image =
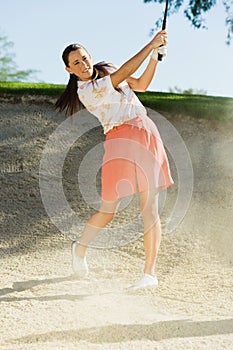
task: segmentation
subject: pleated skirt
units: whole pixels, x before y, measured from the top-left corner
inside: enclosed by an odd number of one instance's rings
[[[160,190],[165,189],[174,183],[171,174],[167,155],[164,146],[157,128],[153,121],[148,117],[137,117],[118,126],[113,127],[106,135],[104,146],[104,153],[102,167],[102,199],[105,201],[114,201],[127,196],[130,196],[138,192],[150,191],[155,189]]]

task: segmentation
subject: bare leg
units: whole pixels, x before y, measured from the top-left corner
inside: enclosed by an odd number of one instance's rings
[[[156,190],[152,191],[144,192],[140,193],[140,203],[144,225],[144,247],[146,259],[144,269],[144,273],[149,274],[153,276],[155,275],[155,266],[159,248],[161,240],[161,228],[160,219],[158,213],[158,194]]]
[[[114,201],[110,202],[102,201],[99,211],[93,215],[92,216],[87,222],[82,235],[79,241],[79,244],[76,245],[76,249],[75,252],[78,256],[83,258],[86,254],[87,248],[89,243],[92,241],[102,228],[104,228],[108,223],[112,221],[117,210],[119,205],[119,201]]]

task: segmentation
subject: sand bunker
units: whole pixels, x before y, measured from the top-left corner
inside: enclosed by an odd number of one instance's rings
[[[51,222],[42,204],[39,185],[39,166],[42,152],[49,137],[59,124],[64,120],[64,116],[55,114],[52,106],[53,100],[36,98],[31,100],[26,97],[17,100],[9,96],[1,99],[0,112],[0,152],[1,206],[0,216],[1,228],[0,244],[1,272],[0,303],[0,350],[27,350],[118,349],[126,350],[223,349],[232,350],[233,338],[233,254],[232,236],[233,218],[233,160],[232,156],[233,142],[233,124],[186,117],[166,115],[167,119],[173,124],[184,140],[191,157],[194,173],[194,188],[190,207],[180,226],[170,234],[164,234],[157,265],[159,288],[129,293],[125,288],[139,277],[143,266],[144,257],[139,225],[135,229],[138,238],[119,248],[105,249],[89,249],[88,256],[91,274],[85,279],[80,281],[72,277],[70,242]],[[71,207],[77,212],[83,223],[93,211],[82,199],[77,187],[77,165],[80,157],[102,140],[104,136],[100,127],[96,127],[89,132],[70,150],[64,165],[64,192]],[[115,224],[121,227],[134,215],[138,215],[136,201],[119,215]],[[163,225],[167,221],[165,212],[162,216]],[[92,123],[93,119],[87,118],[84,123]],[[168,193],[173,198],[175,187]]]

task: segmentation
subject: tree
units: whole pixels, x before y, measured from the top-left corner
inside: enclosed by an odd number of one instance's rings
[[[18,68],[14,60],[15,54],[11,52],[12,47],[13,49],[14,44],[13,42],[8,40],[7,36],[1,33],[0,34],[0,81],[5,82],[9,82],[26,81],[33,77],[34,74],[38,72],[37,70],[27,69],[29,70],[18,70]]]
[[[173,88],[169,87],[169,92],[178,94],[193,95],[193,94],[198,95],[206,95],[207,93],[207,91],[201,89],[201,90],[191,88],[183,90],[180,88],[176,86]]]
[[[194,28],[206,28],[205,21],[203,14],[207,12],[213,8],[216,4],[216,0],[188,0],[185,5],[184,12],[185,17],[189,20]],[[226,14],[226,18],[225,22],[227,29],[227,41],[226,39],[227,44],[230,44],[233,33],[233,0],[222,0],[223,5],[225,9]],[[168,8],[168,16],[173,14],[179,11],[183,4],[185,0],[170,0]],[[162,19],[161,18],[155,22],[155,27],[152,31],[152,33],[156,30],[161,27]],[[157,3],[165,3],[165,0],[142,0],[146,3],[153,1]]]

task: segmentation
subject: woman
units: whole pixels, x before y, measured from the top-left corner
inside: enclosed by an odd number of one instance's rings
[[[159,134],[155,125],[148,117],[145,109],[133,91],[146,91],[155,73],[158,62],[158,53],[167,43],[167,32],[164,30],[157,33],[153,39],[141,50],[118,69],[112,65],[104,62],[93,65],[91,56],[83,46],[77,44],[69,45],[64,51],[62,56],[66,67],[66,71],[70,74],[70,79],[66,89],[55,105],[59,111],[64,111],[71,116],[83,105],[93,114],[97,117],[103,126],[106,137],[104,146],[105,152],[102,167],[102,201],[98,212],[89,219],[79,242],[73,242],[72,249],[73,269],[79,278],[88,275],[88,267],[86,259],[86,254],[88,245],[101,229],[105,227],[114,217],[122,197],[134,194],[139,190],[140,196],[140,204],[144,227],[144,237],[145,263],[143,276],[130,288],[135,289],[159,285],[155,272],[155,265],[161,239],[161,227],[158,212],[158,193],[160,189],[165,189],[173,183],[166,154]],[[133,73],[138,69],[151,52],[152,53],[148,64],[145,70],[139,78],[132,77]]]

